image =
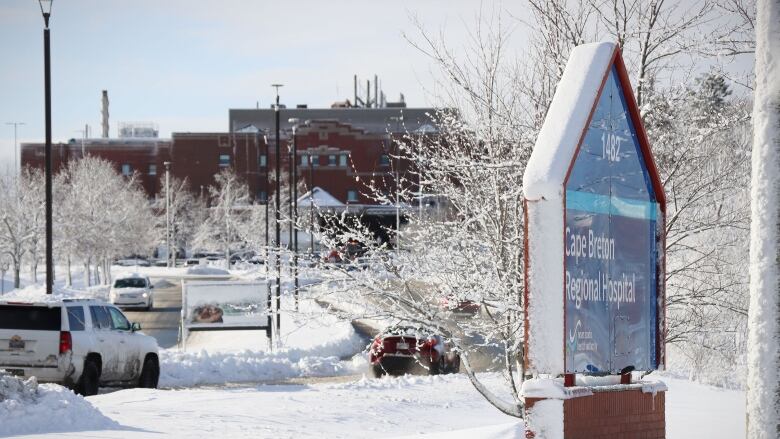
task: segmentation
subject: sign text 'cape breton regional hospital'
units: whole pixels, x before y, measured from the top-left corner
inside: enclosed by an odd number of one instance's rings
[[[527,342],[530,368],[541,373],[617,373],[628,370],[654,370],[663,364],[663,236],[665,201],[661,185],[619,50],[613,43],[599,43],[574,52],[549,111],[524,177],[527,215]]]

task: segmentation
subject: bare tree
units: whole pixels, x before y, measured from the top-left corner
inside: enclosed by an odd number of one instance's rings
[[[242,243],[239,233],[242,223],[246,221],[247,214],[250,208],[250,198],[247,186],[235,173],[231,168],[227,168],[215,176],[215,185],[209,187],[211,202],[207,219],[199,226],[194,238],[194,245],[205,248],[218,248],[224,251],[227,267],[229,269],[231,247]]]

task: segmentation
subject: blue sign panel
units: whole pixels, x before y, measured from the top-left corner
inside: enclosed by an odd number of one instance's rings
[[[617,71],[612,66],[566,184],[565,257],[565,361],[567,373],[615,373],[631,365],[637,370],[656,370],[659,361],[656,357],[659,231],[660,208],[630,115]]]

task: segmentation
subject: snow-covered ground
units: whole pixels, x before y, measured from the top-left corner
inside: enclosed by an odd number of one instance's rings
[[[294,299],[288,294],[282,297],[282,344],[271,350],[262,331],[238,331],[192,334],[185,348],[161,350],[161,390],[137,389],[119,390],[84,399],[56,385],[39,385],[35,391],[15,391],[13,397],[0,398],[0,436],[23,433],[46,437],[142,438],[147,437],[271,437],[275,438],[336,437],[520,438],[524,437],[522,421],[506,416],[488,404],[472,387],[465,375],[366,379],[367,363],[362,352],[367,341],[356,334],[350,323],[323,309],[312,299],[332,289],[345,288],[332,273],[308,273],[304,284],[327,281],[301,293],[300,310],[293,313]],[[667,373],[657,376],[667,383],[667,438],[744,438],[744,392],[699,384],[680,378],[680,374]],[[134,272],[159,277],[187,275],[185,269],[113,267],[114,276]],[[60,296],[80,295],[103,296],[108,288],[95,286],[87,291],[57,287]],[[41,297],[43,287],[33,285],[6,296],[31,300]],[[235,278],[252,279],[263,275],[262,268],[249,267],[229,273]],[[501,386],[500,376],[486,374],[487,385]]]
[[[187,341],[186,349],[176,348],[161,351],[161,376],[160,385],[164,387],[181,387],[208,384],[272,381],[300,377],[314,377],[348,375],[365,372],[368,367],[363,353],[368,342],[358,335],[348,321],[340,320],[309,299],[304,298],[300,303],[299,312],[284,311],[281,316],[281,346],[270,350],[264,331],[233,331],[192,333]],[[284,296],[282,310],[294,309],[293,297]]]
[[[301,385],[262,385],[164,390],[131,389],[86,398],[103,415],[117,422],[118,426],[108,425],[87,432],[83,428],[67,433],[54,433],[35,437],[146,438],[173,437],[288,438],[323,437],[332,438],[395,437],[462,438],[524,438],[522,421],[503,415],[481,398],[462,374],[430,377],[408,377],[375,379],[361,378],[344,382]],[[667,395],[667,438],[709,438],[738,439],[744,437],[744,392],[725,390],[672,378],[665,380],[669,388]],[[50,428],[61,431],[63,423],[58,418],[37,416],[38,431]],[[96,411],[78,419],[87,424],[100,416]],[[499,382],[497,375],[486,380]]]

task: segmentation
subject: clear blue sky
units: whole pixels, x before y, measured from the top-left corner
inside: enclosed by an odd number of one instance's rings
[[[162,137],[174,131],[227,130],[229,108],[268,106],[273,98],[271,83],[283,82],[282,102],[290,105],[306,103],[312,106],[328,106],[334,101],[352,97],[352,74],[366,79],[378,73],[388,98],[394,101],[402,91],[411,106],[430,105],[424,89],[431,86],[430,73],[433,65],[402,38],[402,31],[414,33],[409,14],[416,15],[431,31],[450,31],[455,44],[465,39],[464,24],[474,22],[481,2],[447,0],[366,2],[362,1],[310,1],[54,0],[52,15],[53,141],[81,137],[80,131],[88,122],[95,137],[100,135],[100,90],[109,90],[111,137],[116,136],[117,121],[150,121],[159,124]],[[5,174],[13,156],[13,127],[4,123],[21,120],[20,141],[42,141],[44,137],[42,20],[37,0],[2,0],[0,7],[0,174]],[[522,6],[502,5],[514,13],[522,14]]]

